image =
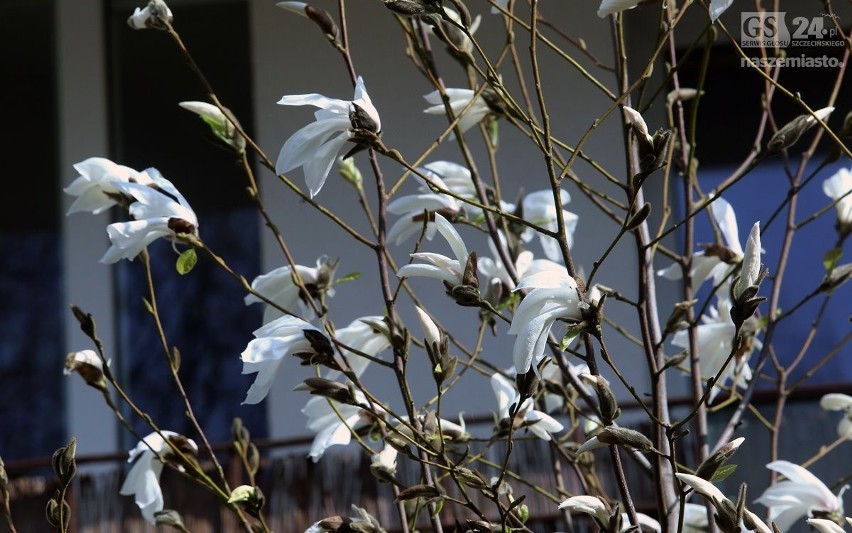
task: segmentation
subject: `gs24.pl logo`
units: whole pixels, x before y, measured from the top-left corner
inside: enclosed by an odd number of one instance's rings
[[[843,46],[843,41],[839,39],[839,33],[832,20],[827,16],[819,16],[811,17],[797,16],[792,19],[792,34],[786,22],[787,12],[741,12],[741,31],[740,46],[744,48],[763,47],[814,46]]]

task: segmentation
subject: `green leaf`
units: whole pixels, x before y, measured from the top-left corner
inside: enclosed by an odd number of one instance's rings
[[[565,351],[578,335],[582,332],[583,328],[579,325],[569,329],[565,334],[562,339],[560,343],[560,347],[561,351]]]
[[[202,120],[209,126],[216,137],[230,145],[231,141],[227,132],[222,123],[218,122],[215,118],[203,115],[199,115]]]
[[[486,122],[486,129],[489,137],[490,143],[494,148],[497,148],[499,144],[499,133],[498,122],[497,117],[493,116],[489,116]]]
[[[179,274],[184,275],[192,271],[198,260],[197,254],[194,248],[190,248],[181,253],[176,262],[176,268]]]
[[[825,253],[823,260],[823,265],[827,273],[830,274],[836,266],[841,258],[843,254],[842,248],[834,248]]]
[[[347,275],[337,278],[333,284],[339,284],[347,282],[354,281],[358,279],[362,276],[362,272],[353,272]]]
[[[720,466],[714,474],[710,481],[716,483],[723,481],[735,472],[738,465],[732,464]]]

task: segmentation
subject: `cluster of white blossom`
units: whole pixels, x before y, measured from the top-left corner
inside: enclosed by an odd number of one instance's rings
[[[396,270],[399,279],[418,277],[436,279],[462,305],[499,305],[515,298],[508,334],[514,336],[510,367],[489,377],[496,400],[497,427],[528,431],[546,442],[565,428],[555,417],[565,398],[548,392],[539,404],[509,378],[530,375],[555,382],[563,378],[547,346],[552,345],[554,324],[591,321],[602,297],[598,287],[586,291],[582,278],[568,273],[559,243],[572,247],[579,217],[563,208],[571,200],[567,190],[540,190],[524,195],[517,205],[500,200],[489,203],[467,167],[450,161],[434,161],[416,169],[417,193],[395,197],[386,207],[396,217],[386,240],[399,248],[421,233],[428,242],[439,233],[449,246],[452,257],[426,250],[409,254],[412,261]],[[358,378],[391,347],[391,335],[382,315],[363,315],[341,329],[330,328],[313,311],[334,293],[334,261],[322,256],[313,267],[290,263],[254,278],[244,304],[265,303],[264,322],[241,354],[244,374],[257,374],[243,403],[256,404],[264,400],[286,361],[292,357],[329,368],[323,378],[347,398],[314,395],[302,409],[315,436],[309,455],[316,462],[330,446],[350,444],[352,435],[382,419],[386,431],[413,437],[408,417],[390,418],[382,407],[355,386],[351,378]],[[760,317],[750,315],[739,322],[733,312],[751,302],[763,275],[760,221],[752,223],[744,248],[733,207],[725,198],[712,197],[708,208],[723,240],[692,254],[688,274],[696,293],[710,280],[712,303],[695,329],[701,379],[711,381],[710,402],[725,388],[745,387],[753,378],[749,358],[762,347]],[[106,226],[111,245],[100,261],[107,263],[133,259],[158,238],[189,245],[198,237],[199,220],[177,188],[153,168],[140,172],[102,158],[91,158],[74,165],[79,175],[64,191],[76,197],[68,214],[84,211],[96,214],[118,205],[131,219]],[[311,199],[319,195],[345,146],[353,148],[344,158],[375,143],[382,131],[381,118],[359,76],[352,100],[340,100],[317,94],[286,95],[278,103],[285,106],[316,106],[315,119],[284,141],[274,169],[280,175],[301,167]],[[842,493],[835,494],[805,468],[786,461],[773,461],[766,466],[783,477],[754,501],[769,508],[769,521],[785,532],[806,516],[813,527],[834,533],[843,514]],[[158,431],[144,438],[129,454],[132,465],[120,493],[133,496],[145,519],[153,523],[164,502],[158,480],[166,460],[198,451],[195,442],[168,431]],[[427,114],[452,115],[461,135],[496,112],[481,90],[451,88],[426,94]],[[588,514],[605,529],[618,522],[624,532],[632,527],[629,516],[595,495],[575,495],[558,504],[560,509]],[[852,227],[852,172],[843,169],[823,182],[824,193],[836,204],[838,227],[848,234]],[[738,506],[709,481],[690,473],[676,474],[683,486],[707,499],[722,521]],[[462,223],[484,227],[487,213],[510,215],[509,222],[481,243],[492,256],[478,258],[456,227]],[[235,148],[242,150],[236,122],[215,105],[187,101],[181,105],[199,114]],[[103,378],[104,362],[91,350],[69,355],[67,371],[86,372],[95,383]],[[610,387],[606,379],[590,374],[588,365],[561,361],[585,395]],[[837,429],[841,438],[852,436],[852,398],[839,393],[823,397],[822,408],[846,412]],[[444,335],[426,311],[417,308],[429,357],[439,357]],[[132,15],[130,25],[139,29],[172,21],[162,1]],[[396,469],[397,449],[385,443],[373,456],[371,469],[392,478]],[[684,512],[684,530],[701,531],[709,525],[703,507],[690,502]],[[469,438],[464,425],[440,419],[438,432],[458,442]],[[648,144],[654,142],[640,113],[625,107],[626,119]],[[635,7],[639,1],[604,0],[597,11],[602,17]],[[773,530],[748,508],[742,515],[744,528],[762,533]],[[674,348],[690,351],[689,331],[681,328],[668,339]],[[656,272],[661,277],[676,281],[685,275],[683,264],[675,263]],[[577,453],[612,443],[613,432],[590,438]],[[661,531],[661,524],[649,516],[637,514],[642,531]],[[731,5],[731,0],[709,1],[711,21]],[[526,248],[538,232],[543,258]],[[506,11],[508,1],[494,1],[494,12]],[[301,2],[284,2],[286,9],[303,10]],[[470,53],[469,42],[458,47]]]

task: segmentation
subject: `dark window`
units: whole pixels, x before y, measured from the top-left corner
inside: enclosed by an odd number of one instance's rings
[[[62,392],[63,343],[61,335],[63,320],[61,289],[59,211],[60,186],[58,181],[54,17],[53,1],[8,1],[0,4],[0,47],[7,52],[0,54],[0,67],[4,80],[0,85],[0,101],[4,102],[5,203],[0,215],[0,374],[0,454],[4,460],[49,455],[64,438],[64,423]]]
[[[113,159],[139,170],[153,166],[176,185],[198,215],[200,236],[239,273],[250,280],[259,270],[258,219],[246,193],[247,182],[236,155],[218,142],[197,116],[177,106],[180,101],[209,101],[204,89],[168,33],[152,30],[134,31],[125,23],[133,8],[125,2],[112,2],[108,24]],[[242,375],[239,355],[262,320],[259,306],[245,307],[243,289],[203,254],[193,272],[181,277],[175,270],[177,255],[168,242],[162,241],[150,246],[158,303],[168,343],[182,352],[180,374],[197,418],[212,442],[229,439],[231,420],[239,415],[255,437],[266,435],[265,406],[240,406],[253,377]],[[194,435],[167,367],[153,321],[141,302],[146,290],[144,269],[140,260],[117,264],[118,323],[121,373],[131,395],[161,428]],[[251,133],[251,78],[247,4],[242,1],[204,2],[170,2],[176,29],[224,104],[231,108],[247,131]],[[147,434],[150,429],[138,419],[134,424],[140,433]]]

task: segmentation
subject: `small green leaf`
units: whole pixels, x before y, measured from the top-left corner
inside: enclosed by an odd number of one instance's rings
[[[577,337],[582,331],[582,327],[577,326],[569,329],[565,334],[562,339],[560,343],[560,350],[563,351],[567,350],[570,345]]]
[[[710,481],[717,483],[723,481],[735,472],[738,466],[734,464],[728,464],[720,467],[714,474]]]
[[[334,281],[334,284],[339,284],[347,282],[354,281],[358,279],[362,276],[362,272],[354,272],[338,278]]]
[[[198,260],[197,254],[194,248],[190,248],[181,253],[176,262],[176,268],[179,274],[184,275],[192,271]]]
[[[486,122],[486,128],[489,138],[490,144],[495,148],[497,148],[499,144],[499,130],[497,117],[491,115]]]
[[[823,264],[825,269],[828,274],[830,274],[836,266],[841,258],[843,254],[842,248],[834,248],[825,253],[823,260]]]

